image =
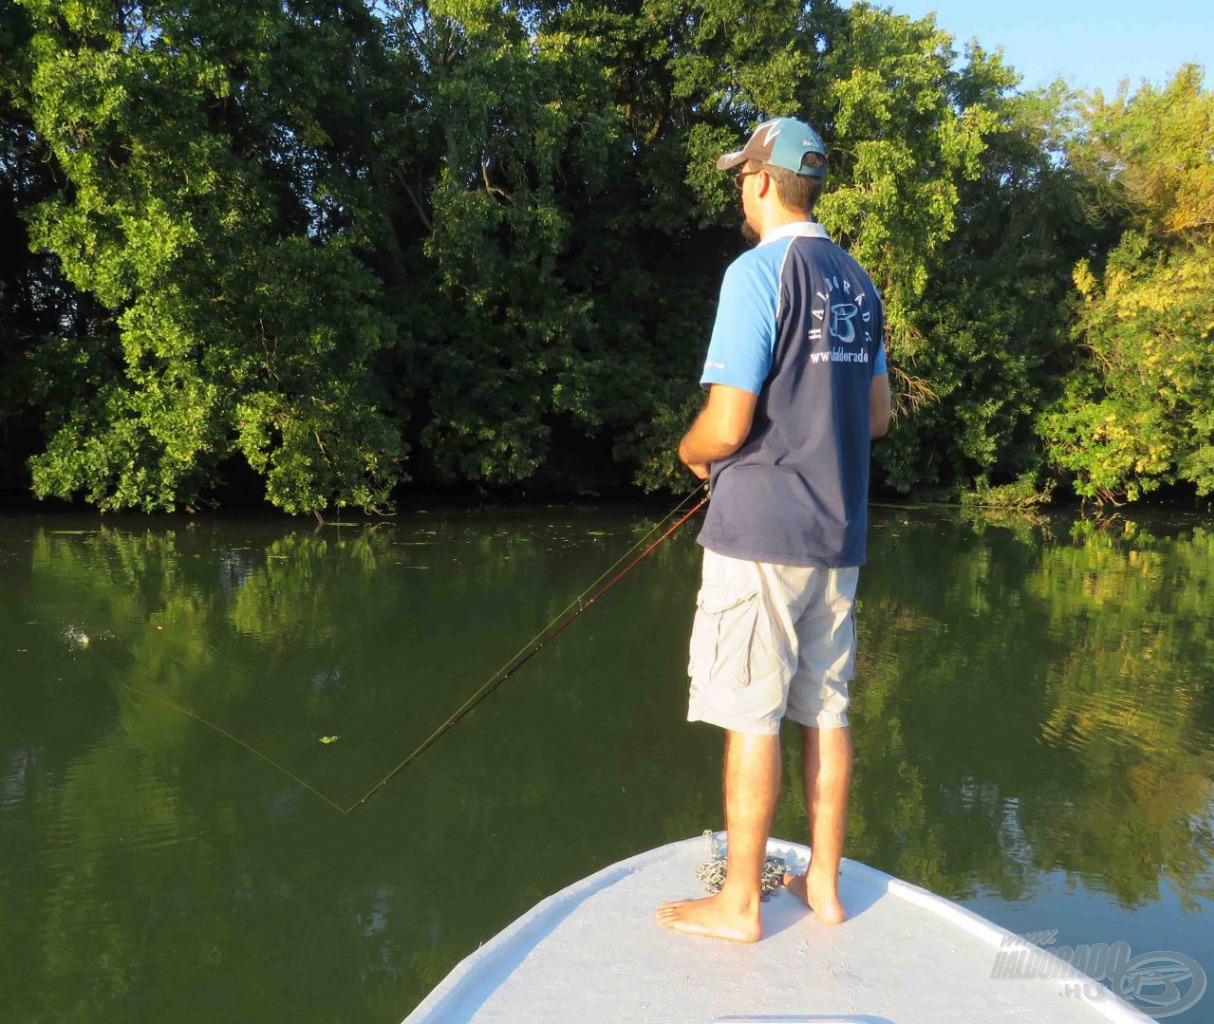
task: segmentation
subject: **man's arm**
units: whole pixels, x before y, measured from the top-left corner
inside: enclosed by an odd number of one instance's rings
[[[875,438],[884,436],[888,431],[891,415],[891,393],[887,373],[881,373],[873,376],[870,392],[870,437]]]
[[[722,384],[712,384],[704,407],[679,445],[679,457],[698,478],[705,479],[709,476],[709,464],[736,452],[747,439],[752,426],[758,395],[742,389]]]

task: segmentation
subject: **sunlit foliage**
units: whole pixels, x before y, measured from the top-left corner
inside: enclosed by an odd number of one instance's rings
[[[1085,130],[1074,146],[1074,164],[1091,182],[1100,211],[1124,217],[1130,225],[1102,268],[1085,259],[1074,272],[1079,301],[1075,333],[1089,357],[1069,381],[1065,397],[1041,425],[1055,464],[1073,473],[1078,494],[1115,501],[1131,500],[1168,482],[1191,484],[1199,495],[1214,494],[1214,94],[1203,89],[1200,69],[1187,65],[1163,88],[1146,85],[1131,97],[1123,92],[1107,103],[1098,93],[1085,111]]]
[[[898,421],[876,452],[875,486],[900,493],[1017,502],[1055,482],[1084,496],[1124,501],[1171,482],[1209,493],[1214,482],[1210,390],[1211,98],[1196,67],[1109,101],[1056,88],[1024,95],[1014,69],[975,42],[960,53],[943,27],[867,5],[761,0],[740,10],[719,0],[502,4],[494,0],[333,4],[331,0],[219,3],[0,0],[0,226],[15,240],[0,265],[0,479],[44,497],[79,498],[102,509],[185,510],[213,501],[232,477],[259,480],[268,501],[289,512],[389,508],[400,484],[550,485],[574,491],[630,482],[652,489],[685,481],[672,449],[701,395],[696,383],[723,267],[742,250],[736,195],[711,162],[766,116],[797,112],[822,130],[832,166],[820,220],[872,273],[885,298]]]

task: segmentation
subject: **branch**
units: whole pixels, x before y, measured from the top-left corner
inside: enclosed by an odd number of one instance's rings
[[[408,196],[427,230],[432,231],[433,225],[430,217],[422,205],[418,196],[410,185],[405,179],[403,171],[400,167],[394,168],[394,174],[397,178]]]
[[[514,201],[509,194],[499,187],[491,184],[488,175],[488,161],[482,160],[481,164],[482,176],[487,191],[500,197],[513,205]]]

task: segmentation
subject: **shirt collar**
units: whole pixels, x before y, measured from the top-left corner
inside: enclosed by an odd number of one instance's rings
[[[829,235],[820,223],[808,221],[793,221],[773,229],[764,235],[758,245],[763,245],[785,237],[808,237],[829,239]]]

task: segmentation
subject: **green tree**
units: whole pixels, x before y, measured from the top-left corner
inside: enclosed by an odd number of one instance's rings
[[[326,3],[226,5],[64,3],[28,0],[30,73],[24,102],[69,184],[27,211],[33,243],[58,255],[66,279],[111,310],[88,337],[59,336],[33,352],[50,440],[32,462],[34,488],[40,496],[82,494],[100,508],[169,509],[196,505],[224,460],[239,452],[264,476],[268,500],[290,512],[382,504],[399,476],[400,438],[373,370],[376,356],[393,338],[393,323],[376,307],[376,282],[357,254],[379,227],[359,149],[360,97],[347,86],[379,59],[377,24],[364,10]]]
[[[1078,495],[1117,503],[1132,500],[1167,483],[1191,484],[1199,495],[1214,494],[1214,362],[1214,190],[1214,94],[1203,87],[1201,68],[1188,64],[1161,88],[1148,84],[1130,97],[1125,87],[1109,102],[1099,92],[1088,98],[1082,128],[1072,146],[1072,162],[1091,182],[1096,213],[1125,218],[1130,225],[1102,268],[1082,260],[1073,274],[1080,298],[1074,333],[1087,357],[1068,380],[1065,394],[1042,420],[1041,431],[1052,463],[1070,478]]]
[[[1117,234],[1093,222],[1085,213],[1075,172],[1058,156],[1072,117],[1072,95],[1060,84],[1031,94],[1008,92],[1019,77],[998,58],[973,50],[968,85],[997,116],[996,128],[986,136],[978,177],[960,182],[955,231],[931,261],[928,284],[915,312],[923,337],[913,368],[932,395],[901,416],[890,436],[873,450],[887,485],[899,491],[953,498],[974,487],[980,501],[1030,500],[1041,484],[1043,456],[1035,428],[1043,409],[1060,395],[1059,381],[1077,360],[1066,340],[1073,290],[1067,278],[1077,259]],[[999,488],[1018,479],[1016,488]]]
[[[762,0],[741,12],[720,0],[651,0],[631,7],[595,0],[504,5],[494,0],[336,4],[329,0],[241,5],[0,0],[9,5],[0,36],[0,171],[19,250],[0,270],[0,425],[11,431],[9,480],[28,470],[37,495],[85,498],[103,510],[197,508],[244,461],[264,482],[267,499],[287,512],[386,507],[398,483],[554,484],[587,490],[608,482],[683,488],[673,444],[701,397],[696,381],[724,265],[741,250],[736,197],[712,161],[767,116],[796,112],[822,129],[832,167],[819,218],[871,271],[886,300],[889,357],[901,415],[877,452],[876,486],[950,498],[974,488],[980,500],[1037,500],[1047,460],[1084,494],[1129,499],[1171,480],[1211,488],[1209,349],[1210,99],[1193,67],[1164,88],[1078,102],[1062,88],[1021,95],[1014,70],[975,43],[960,54],[932,17],[915,20],[864,4]]]
[[[925,348],[918,320],[931,266],[956,226],[956,206],[962,182],[980,173],[979,157],[997,116],[989,101],[998,92],[973,86],[992,74],[987,57],[975,49],[959,70],[951,37],[938,29],[932,17],[914,20],[859,3],[845,10],[827,2],[800,8],[774,3],[748,9],[744,17],[719,4],[677,5],[681,20],[668,27],[666,37],[677,40],[680,24],[692,26],[688,51],[672,53],[667,62],[674,102],[687,97],[677,122],[687,126],[680,162],[706,228],[699,241],[714,241],[725,258],[736,254],[742,243],[729,244],[726,229],[739,221],[737,203],[728,180],[713,169],[713,157],[738,143],[762,118],[796,111],[821,129],[828,146],[831,171],[818,214],[824,225],[869,269],[885,298],[889,329],[888,346],[898,391],[921,398],[930,393],[910,370]],[[655,414],[637,428],[641,480],[649,485],[681,479],[671,451],[689,411],[699,400],[699,389],[680,384],[658,399]],[[684,336],[680,347],[702,357],[712,305],[710,299],[693,323],[704,326],[692,337]],[[712,271],[711,288],[718,283],[723,258]],[[670,369],[687,364],[683,357],[667,361]],[[688,377],[698,376],[698,359]]]

